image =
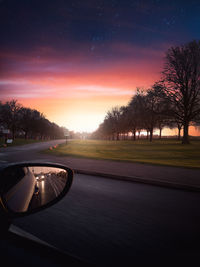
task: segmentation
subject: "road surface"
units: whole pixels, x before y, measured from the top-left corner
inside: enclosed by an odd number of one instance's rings
[[[150,185],[146,185],[83,175],[76,175],[70,191],[64,199],[53,207],[28,217],[17,219],[14,224],[45,241],[75,256],[100,266],[141,266],[141,264],[148,266],[157,262],[161,261],[161,265],[174,266],[176,260],[179,267],[188,260],[191,267],[192,261],[198,260],[200,248],[200,216],[199,211],[200,197],[199,193],[156,187]]]
[[[56,174],[52,173],[50,174],[52,175],[45,175],[45,176],[42,180],[38,180],[36,181],[36,185],[38,189],[38,193],[33,195],[29,208],[31,210],[47,204],[52,201],[60,195],[64,188],[66,184],[67,180],[67,175],[65,178],[57,176]]]
[[[61,140],[56,140],[31,144],[26,145],[9,147],[0,149],[0,165],[3,165],[9,162],[26,161],[34,159],[37,160],[38,158],[42,159],[41,158],[45,160],[45,155],[41,155],[36,152],[47,149],[51,146],[53,146],[59,144],[64,143],[67,141],[64,139],[59,139]]]
[[[60,202],[54,206],[48,209],[36,214],[16,220],[15,224],[19,226],[43,240],[75,256],[98,265],[102,266],[141,266],[142,262],[146,266],[157,261],[161,260],[161,267],[165,262],[168,267],[168,261],[173,267],[175,264],[174,254],[176,256],[177,262],[177,267],[189,260],[188,266],[193,266],[191,260],[198,260],[200,248],[200,217],[199,213],[200,197],[199,193],[164,188],[122,181],[82,175],[75,175],[74,183],[68,195]],[[41,144],[34,144],[34,150],[29,147],[16,147],[4,153],[0,153],[0,159],[2,164],[7,161],[36,160],[48,161],[48,155],[37,154],[37,151],[41,150]],[[52,142],[44,143],[42,148],[58,143],[58,140]]]

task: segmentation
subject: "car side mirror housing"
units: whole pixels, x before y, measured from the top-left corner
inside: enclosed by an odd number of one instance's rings
[[[58,164],[46,163],[23,163],[11,164],[4,168],[0,172],[0,202],[3,209],[8,217],[18,217],[28,215],[49,207],[56,203],[60,200],[66,195],[70,188],[73,180],[73,171],[69,168],[63,165]]]

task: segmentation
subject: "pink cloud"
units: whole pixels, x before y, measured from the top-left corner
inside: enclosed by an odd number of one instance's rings
[[[107,48],[108,54],[112,52],[113,56],[104,59],[99,61],[95,59],[93,53],[89,52],[85,54],[81,51],[72,51],[72,53],[67,52],[63,54],[59,51],[57,51],[50,47],[37,47],[32,53],[20,55],[16,53],[1,53],[0,58],[5,66],[0,78],[0,86],[1,96],[4,98],[20,97],[21,98],[50,97],[54,98],[65,97],[82,97],[104,95],[106,96],[115,94],[118,95],[131,95],[137,87],[147,87],[152,85],[160,77],[160,73],[162,66],[162,59],[164,55],[164,51],[151,48],[147,49],[122,43],[116,44],[109,44]],[[102,47],[95,47],[97,55],[101,54]]]

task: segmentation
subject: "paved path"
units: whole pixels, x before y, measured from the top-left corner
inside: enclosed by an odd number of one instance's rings
[[[40,143],[18,147],[8,150],[5,149],[3,153],[0,153],[0,162],[29,161],[27,160],[46,161],[54,162],[65,164],[67,165],[79,173],[86,174],[108,177],[125,180],[154,184],[184,189],[195,190],[200,191],[200,169],[191,169],[174,167],[160,166],[137,163],[119,162],[115,161],[103,160],[97,160],[80,158],[66,157],[61,157],[50,155],[38,153],[40,150],[55,144],[64,142],[66,140],[58,140],[45,143]]]

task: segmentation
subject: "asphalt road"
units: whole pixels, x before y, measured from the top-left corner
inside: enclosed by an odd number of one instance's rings
[[[25,230],[43,240],[77,257],[101,266],[129,266],[154,265],[159,261],[159,266],[163,266],[164,264],[174,266],[176,261],[176,265],[180,266],[189,261],[188,266],[196,266],[190,261],[198,262],[200,253],[200,217],[199,213],[200,197],[199,193],[171,189],[123,181],[83,175],[75,175],[74,182],[70,191],[64,199],[53,207],[36,214],[15,220],[15,224]],[[36,153],[40,150],[60,142],[57,140],[41,144],[37,144],[6,149],[2,154],[0,150],[0,165],[9,162],[25,160],[48,161],[48,156]]]
[[[36,183],[36,184],[38,188],[38,194],[33,195],[29,208],[31,210],[37,208],[46,204],[50,202],[60,195],[60,194],[63,190],[66,184],[66,179],[59,177],[58,177],[55,175],[51,174],[50,176],[46,176],[43,180],[40,181],[39,179]]]
[[[12,162],[34,160],[40,159],[45,160],[45,155],[39,155],[37,152],[48,148],[57,144],[60,144],[66,142],[66,140],[62,139],[58,140],[56,140],[31,144],[26,145],[9,147],[0,149],[0,165],[3,165],[9,162]]]
[[[62,201],[48,209],[28,217],[17,219],[14,224],[45,241],[75,256],[100,266],[141,266],[142,264],[146,266],[158,264],[169,266],[175,266],[175,261],[178,266],[188,261],[190,266],[196,266],[191,263],[199,259],[200,247],[200,216],[199,211],[200,197],[199,193],[164,188],[128,182],[113,180],[100,177],[95,177],[83,175],[75,175],[74,183],[69,193]]]

